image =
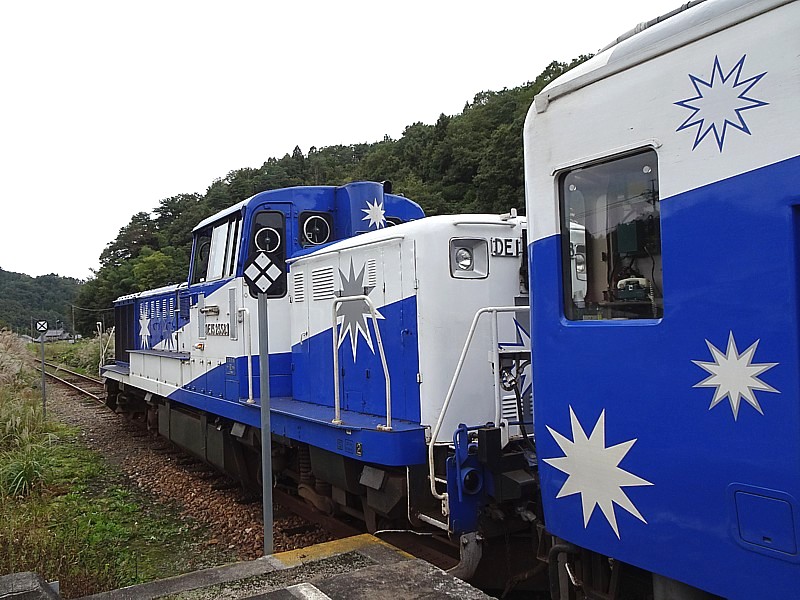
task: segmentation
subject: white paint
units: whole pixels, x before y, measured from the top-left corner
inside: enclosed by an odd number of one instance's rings
[[[530,109],[525,128],[526,201],[532,218],[530,242],[551,236],[559,232],[557,169],[580,165],[604,156],[612,156],[618,149],[657,146],[660,194],[663,199],[798,155],[797,137],[787,122],[796,120],[797,100],[800,95],[800,66],[795,58],[800,54],[800,38],[793,27],[800,19],[800,3],[794,2],[673,50],[550,100],[543,112]],[[729,126],[722,153],[711,134],[692,150],[697,133],[693,128],[677,131],[691,113],[675,103],[689,99],[697,94],[690,75],[710,81],[716,57],[726,75],[745,56],[742,80],[766,73],[749,92],[758,100],[769,104],[742,112],[751,136]],[[689,35],[692,26],[708,32],[714,22],[695,22],[692,12],[711,3],[698,6],[630,38],[605,52],[627,54],[625,59],[635,62],[636,53],[647,54],[650,50],[643,39],[661,48],[675,36]],[[743,101],[730,94],[718,93],[712,102],[702,105],[712,119],[719,119],[740,107]],[[605,62],[597,59],[597,69],[605,68]],[[552,85],[557,90],[560,79]]]
[[[311,583],[301,583],[286,588],[286,590],[294,596],[294,597],[306,600],[332,600],[331,598]]]
[[[599,506],[609,524],[619,539],[620,535],[614,508],[616,504],[643,522],[647,522],[622,489],[624,487],[653,485],[652,483],[623,469],[619,465],[634,445],[636,438],[607,448],[605,440],[605,410],[602,411],[591,433],[588,437],[570,405],[570,419],[573,439],[570,440],[549,426],[546,427],[566,456],[544,459],[544,462],[569,475],[556,497],[560,498],[579,493],[581,497],[585,528],[587,526],[596,506]]]
[[[754,363],[753,359],[760,340],[756,340],[753,344],[740,354],[737,348],[733,333],[731,330],[725,354],[709,341],[705,340],[714,362],[691,360],[695,364],[711,374],[707,378],[692,387],[716,388],[708,411],[728,397],[734,420],[737,420],[741,399],[743,399],[760,413],[764,414],[754,392],[761,391],[780,393],[777,389],[762,381],[758,376],[780,363]]]

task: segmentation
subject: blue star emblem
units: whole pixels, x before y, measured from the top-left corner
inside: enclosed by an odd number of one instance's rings
[[[769,103],[747,96],[751,89],[765,76],[766,72],[744,79],[742,73],[746,56],[744,54],[726,75],[723,71],[718,56],[715,56],[710,82],[689,73],[689,77],[697,95],[673,104],[692,111],[676,131],[697,127],[693,150],[699,145],[708,134],[713,132],[720,152],[722,152],[726,134],[729,126],[750,135],[752,135],[742,115],[744,111],[767,105]]]

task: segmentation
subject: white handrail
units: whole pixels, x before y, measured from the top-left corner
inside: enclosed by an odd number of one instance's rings
[[[484,220],[470,220],[468,221],[457,221],[453,222],[453,226],[477,225],[484,226],[482,225],[503,226],[512,228],[518,226],[518,222],[502,221],[503,222]]]
[[[433,496],[438,499],[443,501],[443,512],[447,515],[447,492],[439,493],[436,489],[436,480],[434,470],[434,446],[444,421],[445,415],[453,396],[454,391],[480,318],[483,314],[492,313],[495,317],[494,326],[492,330],[492,339],[494,346],[492,355],[496,365],[498,356],[497,329],[496,319],[498,313],[516,312],[530,310],[529,306],[506,306],[504,307],[487,307],[479,309],[474,316],[466,339],[440,413],[431,435],[431,440],[428,447],[428,458],[430,489]],[[495,383],[495,414],[498,415],[499,391]]]
[[[329,247],[314,251],[310,253],[299,256],[286,259],[287,264],[292,264],[299,263],[308,259],[315,259],[330,254],[339,254],[355,248],[351,245],[347,245],[343,247]],[[387,243],[392,241],[405,239],[405,235],[395,235],[364,243],[358,243],[358,249]]]
[[[244,316],[242,316],[243,327],[246,338],[245,342],[247,354],[248,376],[248,397],[247,404],[254,404],[255,402],[253,392],[253,377],[252,354],[252,344],[250,326],[250,314],[249,309],[245,307],[241,307],[236,311]]]
[[[340,403],[338,348],[339,344],[337,308],[343,303],[355,301],[364,301],[370,311],[374,326],[380,356],[384,372],[385,380],[386,408],[386,425],[379,425],[378,429],[392,431],[391,398],[391,386],[389,372],[378,324],[378,313],[370,298],[365,295],[354,295],[334,299],[332,306],[332,323],[334,386],[334,418],[333,423],[342,425]]]

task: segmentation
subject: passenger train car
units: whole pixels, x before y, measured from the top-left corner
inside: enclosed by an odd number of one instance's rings
[[[624,572],[652,573],[654,599],[722,597],[740,599],[797,597],[800,584],[800,419],[798,357],[798,203],[800,199],[800,2],[719,0],[693,3],[614,44],[543,89],[529,111],[524,134],[527,214],[529,221],[535,435],[545,529],[562,541],[550,555],[563,566],[552,597],[616,597]],[[582,281],[570,274],[577,256],[582,265]],[[573,238],[578,227],[585,231],[583,240]]]

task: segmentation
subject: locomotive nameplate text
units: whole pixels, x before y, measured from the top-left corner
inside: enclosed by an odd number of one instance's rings
[[[491,246],[492,256],[518,257],[522,251],[522,242],[521,238],[491,238]]]
[[[229,323],[206,323],[205,332],[207,336],[230,336],[230,328]]]

